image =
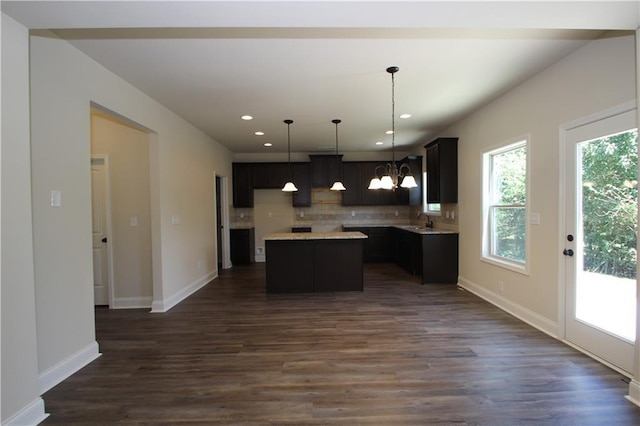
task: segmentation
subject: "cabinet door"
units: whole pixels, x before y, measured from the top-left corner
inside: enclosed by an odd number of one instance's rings
[[[439,144],[439,157],[440,165],[439,169],[440,177],[440,203],[457,203],[458,199],[457,154],[457,144],[458,138],[440,138],[441,142]]]
[[[311,186],[314,188],[324,188],[328,187],[327,162],[328,157],[323,155],[310,155],[311,175]]]
[[[362,194],[360,179],[360,162],[345,162],[343,165],[343,183],[346,187],[346,191],[343,191],[342,198],[342,205],[347,206],[354,206],[361,205],[361,192]]]
[[[288,163],[268,163],[268,171],[269,175],[268,177],[269,187],[273,189],[281,189],[286,182],[293,178],[293,166],[290,167]],[[294,183],[298,184],[296,183],[294,178]]]
[[[298,191],[293,193],[292,198],[292,205],[295,207],[306,207],[311,206],[311,184],[310,167],[308,163],[292,163],[293,171],[293,176],[294,182],[298,189]]]
[[[254,203],[253,194],[253,165],[249,163],[233,163],[232,168],[232,173],[233,183],[232,187],[233,197],[233,207],[253,207]]]
[[[447,284],[456,284],[458,280],[458,234],[432,234],[423,237],[422,276],[422,283]]]
[[[253,181],[254,189],[270,189],[269,174],[269,163],[253,163]]]
[[[427,186],[427,203],[440,203],[440,177],[439,144],[428,145],[426,149]]]

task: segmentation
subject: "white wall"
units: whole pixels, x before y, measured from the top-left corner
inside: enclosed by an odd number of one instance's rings
[[[153,296],[150,199],[149,164],[149,136],[147,132],[123,122],[98,110],[91,112],[91,155],[108,155],[111,210],[111,239],[113,274],[113,307],[151,307]],[[137,218],[137,226],[131,226],[131,217]]]
[[[460,282],[553,334],[558,336],[559,298],[558,270],[562,258],[558,249],[561,236],[559,212],[559,128],[563,124],[635,99],[635,49],[633,34],[624,37],[607,38],[591,42],[449,129],[442,136],[459,136],[459,188]],[[530,275],[526,276],[481,261],[482,213],[482,154],[484,150],[526,134],[530,134],[530,211],[540,213],[541,225],[531,225],[530,242]],[[504,294],[498,295],[497,281],[504,281]]]
[[[153,240],[154,307],[160,312],[168,309],[217,275],[215,220],[215,173],[230,177],[232,153],[158,103],[93,61],[65,41],[35,35],[31,40],[32,187],[38,357],[41,382],[54,383],[61,380],[97,355],[94,328],[91,251],[90,170],[90,106],[92,102],[154,132],[151,136],[150,173]],[[52,189],[62,190],[62,208],[49,207],[49,194]],[[172,224],[173,215],[180,221]]]
[[[31,219],[30,177],[29,117],[28,30],[2,13],[2,125],[1,138],[2,142],[1,183],[1,243],[2,247],[0,277],[2,283],[1,314],[2,347],[1,352],[1,421],[3,425],[10,420],[20,424],[36,424],[44,415],[44,405],[39,396],[34,275],[33,270],[33,253]]]

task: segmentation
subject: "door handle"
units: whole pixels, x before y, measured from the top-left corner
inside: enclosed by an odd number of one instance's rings
[[[571,249],[564,249],[563,251],[563,255],[569,256],[573,256],[574,255],[574,251]]]
[[[101,238],[103,239],[101,240],[103,243],[107,243],[107,237],[103,237],[105,238]]]

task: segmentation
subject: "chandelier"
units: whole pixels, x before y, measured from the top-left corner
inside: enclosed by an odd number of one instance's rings
[[[394,190],[399,186],[405,188],[416,188],[417,184],[408,164],[404,163],[399,166],[396,165],[395,158],[395,89],[394,74],[400,70],[398,66],[387,67],[386,71],[391,74],[392,86],[392,128],[391,132],[392,136],[392,162],[385,165],[376,167],[375,171],[375,175],[371,180],[368,189],[379,189]]]

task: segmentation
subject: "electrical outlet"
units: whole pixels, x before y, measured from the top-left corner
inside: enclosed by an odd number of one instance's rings
[[[264,247],[256,247],[257,254],[261,255],[264,254]]]
[[[398,210],[394,211],[395,216],[398,217],[398,211],[396,211]]]
[[[500,293],[504,293],[504,282],[502,281],[498,281],[498,289]]]
[[[304,217],[304,213],[302,210],[299,215],[301,219],[302,218]]]
[[[355,217],[355,211],[351,211],[351,216],[354,217]]]

